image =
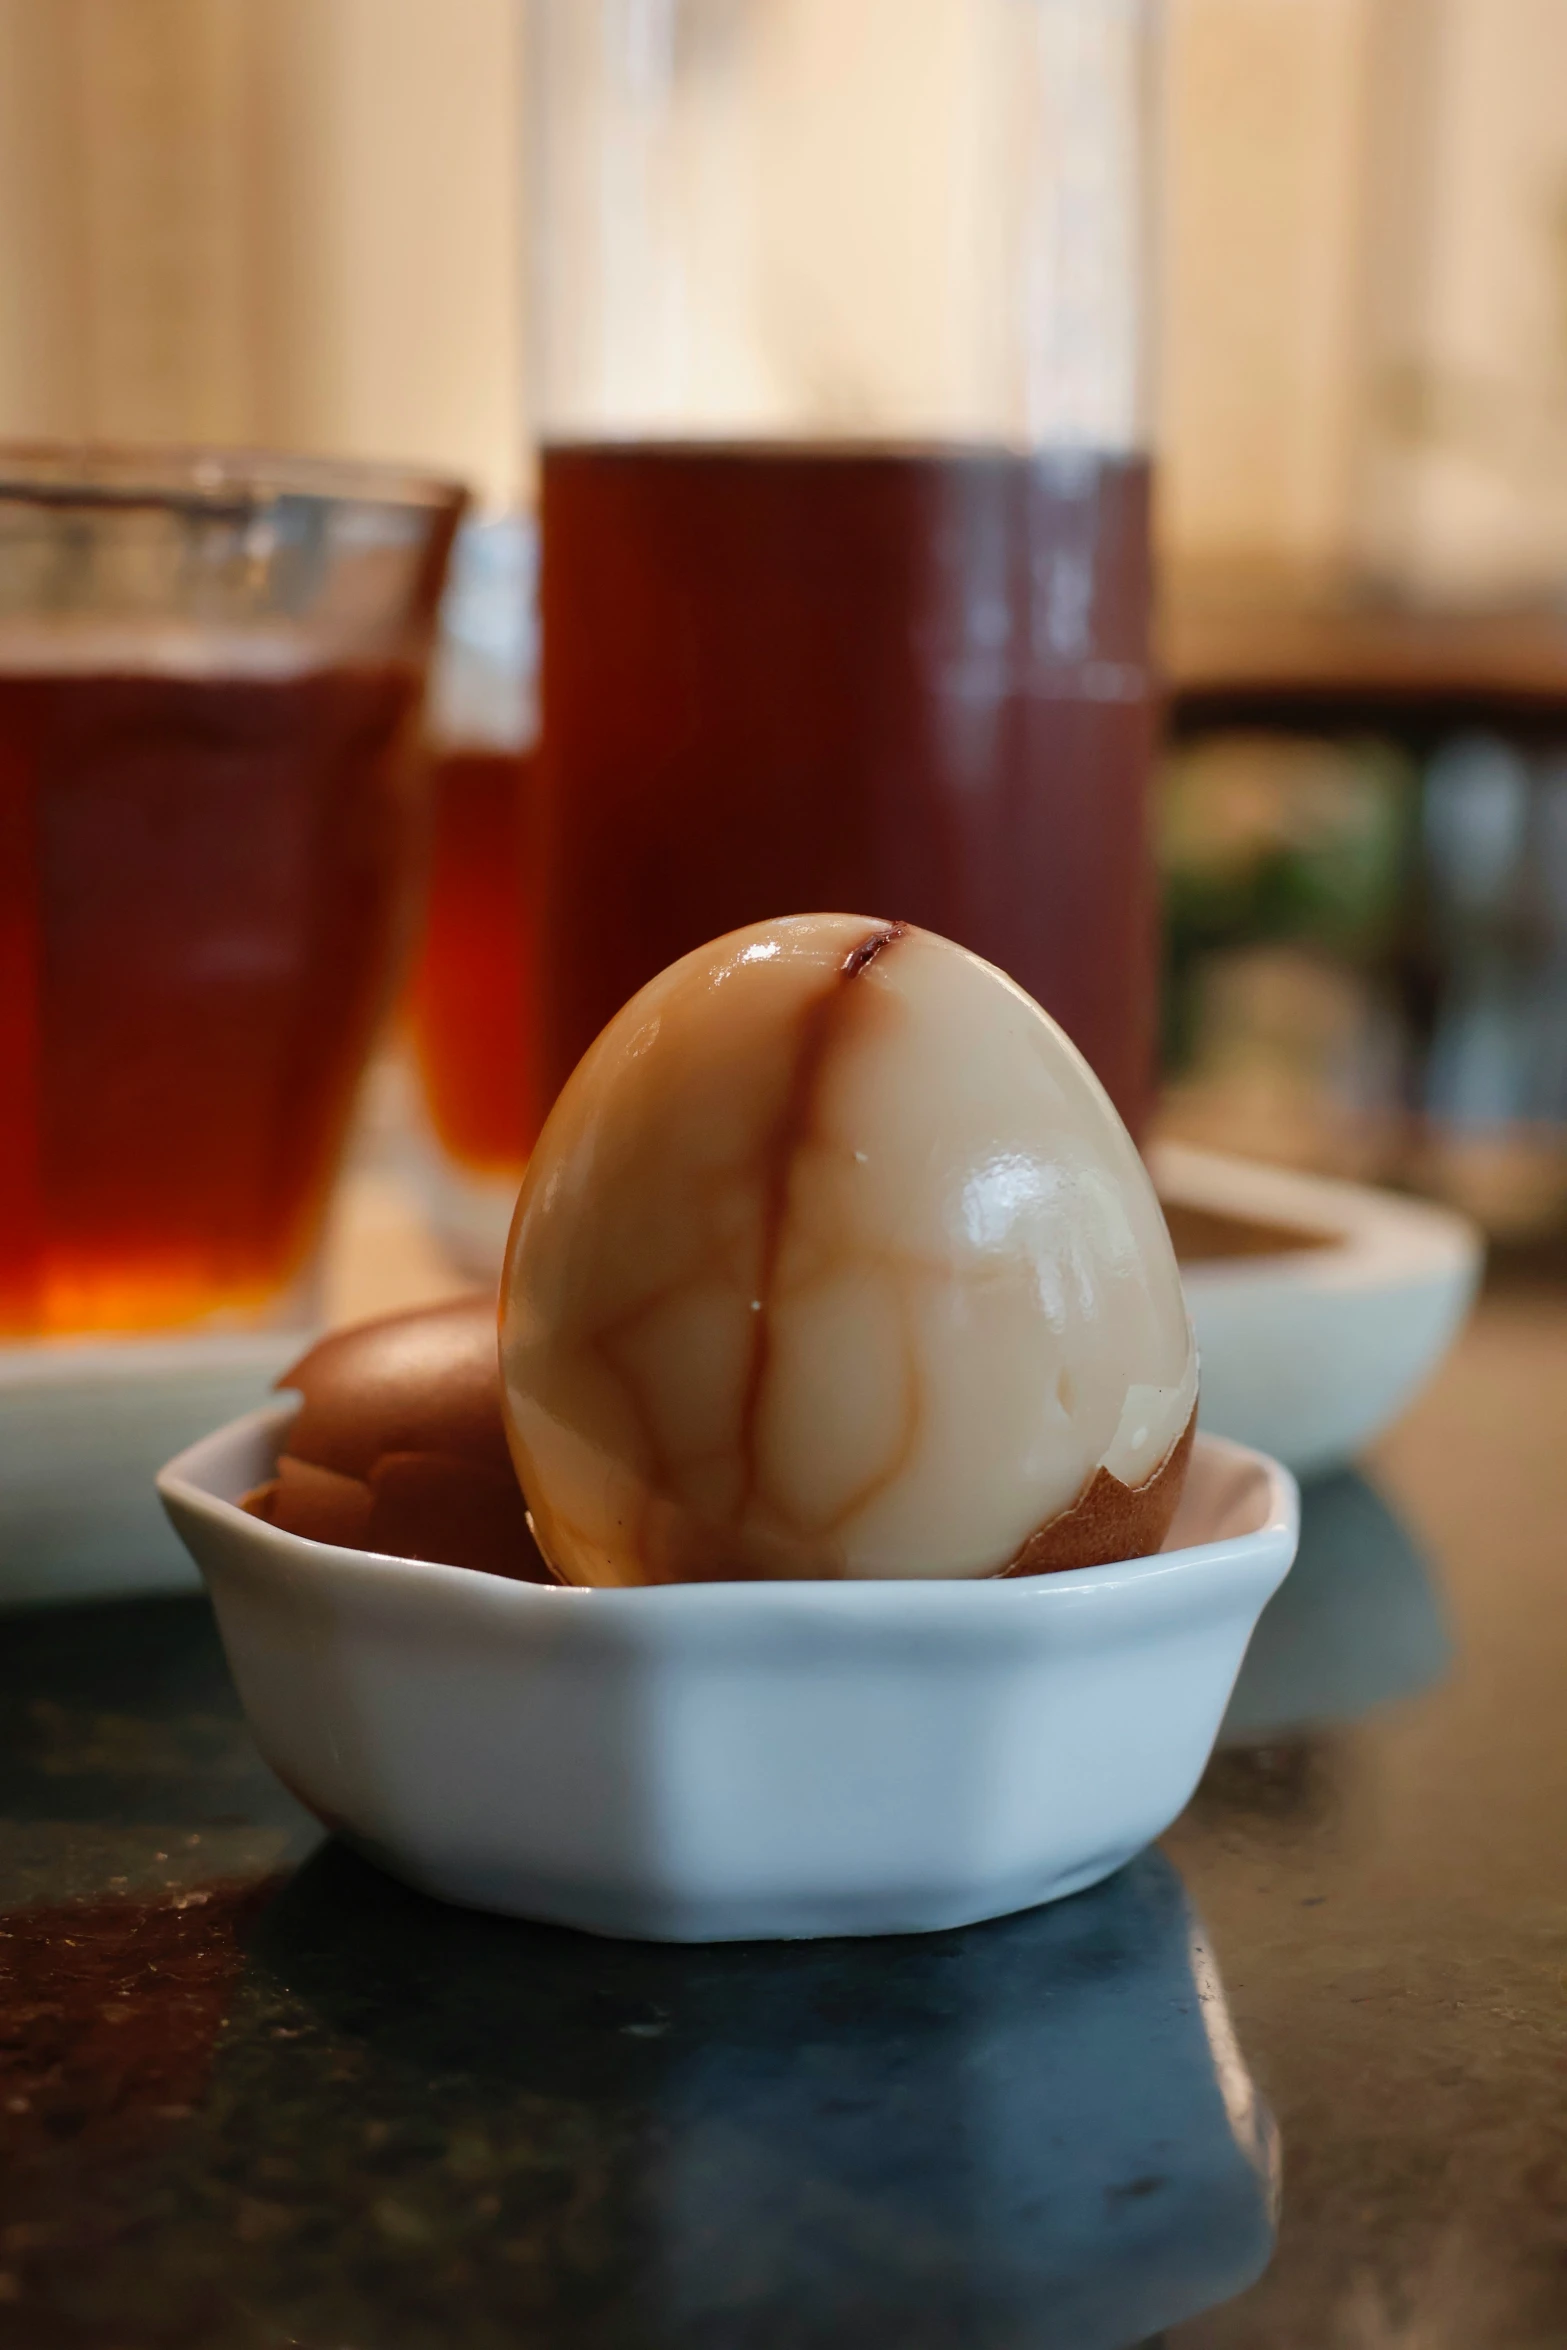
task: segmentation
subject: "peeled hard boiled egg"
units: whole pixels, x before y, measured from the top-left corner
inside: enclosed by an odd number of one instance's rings
[[[943,939],[909,926],[842,914],[779,919],[733,934],[678,961],[635,996],[591,1047],[559,1098],[534,1152],[516,1209],[502,1289],[501,1366],[508,1431],[541,1548],[563,1581],[594,1586],[770,1578],[978,1577],[1098,1564],[1158,1550],[1184,1480],[1198,1394],[1195,1351],[1173,1253],[1147,1172],[1102,1088],[1060,1029],[1001,972]]]

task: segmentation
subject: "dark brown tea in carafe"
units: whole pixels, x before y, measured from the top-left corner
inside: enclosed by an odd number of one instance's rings
[[[407,860],[410,731],[420,677],[405,664],[278,667],[275,647],[202,638],[199,661],[140,647],[134,658],[77,646],[65,661],[41,629],[34,655],[0,659],[0,1333],[155,1329],[262,1310],[303,1264],[316,1231],[360,1071],[390,977]]]
[[[535,1115],[541,1115],[584,1049],[626,998],[678,955],[739,925],[793,911],[841,910],[916,922],[972,948],[1018,979],[1073,1035],[1136,1132],[1148,1104],[1154,1024],[1154,910],[1145,803],[1157,714],[1150,671],[1149,472],[1141,458],[984,450],[568,443],[543,453],[543,721]]]

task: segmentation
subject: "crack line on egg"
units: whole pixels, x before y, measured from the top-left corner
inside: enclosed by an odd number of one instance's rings
[[[1136,1189],[1106,1137],[1078,1134],[1076,1101],[1033,1083],[1050,1039],[999,1031],[995,1071],[963,1058],[981,1017],[934,966],[943,946],[912,933],[915,956],[856,992],[900,933],[887,926],[823,916],[809,956],[709,1013],[720,970],[695,970],[658,1066],[615,1102],[587,1102],[567,1150],[597,1253],[544,1292],[564,1291],[566,1315],[534,1415],[542,1457],[560,1456],[559,1531],[582,1579],[656,1583],[841,1577],[910,1571],[972,1575],[1040,1574],[1158,1548],[1186,1460],[1171,1404],[1191,1411],[1189,1359],[1178,1392],[1156,1247],[1115,1185]],[[1128,1388],[1119,1421],[1115,1344],[1169,1351],[1169,1376]],[[1018,1401],[1038,1387],[1039,1425]],[[1015,1476],[1020,1508],[996,1489]]]
[[[907,933],[907,924],[896,922],[874,929],[846,955],[825,991],[806,1007],[800,1025],[800,1039],[780,1116],[768,1141],[760,1265],[756,1287],[760,1307],[752,1323],[745,1378],[742,1387],[738,1448],[742,1471],[741,1491],[733,1522],[742,1524],[756,1497],[759,1483],[758,1426],[772,1358],[772,1314],[779,1264],[789,1219],[789,1201],[796,1157],[812,1131],[822,1075],[854,982]]]
[[[645,1454],[632,1542],[650,1581],[667,1580],[659,1535],[660,1518],[678,1501],[691,1508],[691,1473],[732,1458],[740,1486],[727,1507],[698,1510],[719,1550],[710,1570],[727,1579],[737,1568],[721,1537],[752,1520],[775,1540],[835,1534],[896,1477],[912,1455],[924,1411],[913,1346],[905,1339],[911,1372],[893,1456],[834,1513],[828,1526],[808,1532],[762,1488],[757,1433],[772,1359],[771,1313],[780,1291],[779,1268],[790,1226],[790,1195],[800,1151],[811,1142],[822,1076],[842,1033],[842,1013],[851,999],[851,985],[907,932],[907,924],[893,923],[874,929],[844,956],[825,989],[804,1008],[797,1049],[782,1107],[763,1145],[764,1180],[760,1256],[737,1430],[731,1444],[690,1455],[670,1446],[638,1369],[622,1352],[639,1325],[683,1293],[693,1276],[691,1267],[638,1298],[593,1333],[589,1345],[615,1378],[636,1423]],[[682,1560],[679,1579],[703,1579],[692,1555]],[[898,1251],[886,1251],[887,1261],[907,1273]]]

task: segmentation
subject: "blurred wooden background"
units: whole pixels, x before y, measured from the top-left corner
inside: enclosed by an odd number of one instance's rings
[[[1498,1232],[1567,1226],[1567,348],[1567,0],[1164,0],[1162,439],[1167,663],[1176,692],[1177,741],[1159,798],[1169,941],[1166,1119],[1189,1136],[1350,1172],[1423,1183],[1475,1207]],[[261,443],[426,462],[464,474],[492,504],[515,497],[523,470],[523,0],[0,0],[0,434]],[[854,0],[898,10],[916,71],[973,0]],[[874,133],[876,89],[836,94]],[[832,14],[850,0],[765,0]]]
[[[521,405],[521,40],[518,0],[0,0],[0,432],[257,441],[438,461],[503,496],[517,477]],[[1163,417],[1166,540],[1183,563],[1317,568],[1366,563],[1396,582],[1462,594],[1532,588],[1560,574],[1567,513],[1567,0],[1168,0]]]
[[[459,470],[499,497],[513,482],[520,428],[519,23],[513,0],[0,0],[0,433],[257,443],[423,460]]]

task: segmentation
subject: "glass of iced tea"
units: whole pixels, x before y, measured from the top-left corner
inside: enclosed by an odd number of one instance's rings
[[[432,628],[463,495],[452,485],[369,468],[272,457],[0,447],[0,1337],[255,1326],[298,1309],[364,1061],[395,974],[419,840],[417,724]]]
[[[709,937],[761,917],[829,907],[926,924],[1001,964],[1063,1022],[1136,1128],[1152,1084],[1156,907],[1145,803],[1158,716],[1150,653],[1147,226],[1154,10],[1142,0],[674,0],[654,10],[533,0],[535,394],[542,532],[542,720],[534,1075],[540,1112],[602,1023],[660,966]]]
[[[475,515],[458,534],[431,678],[427,724],[431,814],[425,919],[404,1008],[418,1104],[415,1171],[429,1218],[458,1261],[487,1278],[499,1264],[530,1143],[528,956],[534,932],[537,861],[533,839],[536,655],[534,618],[536,533],[529,517],[510,512]]]

